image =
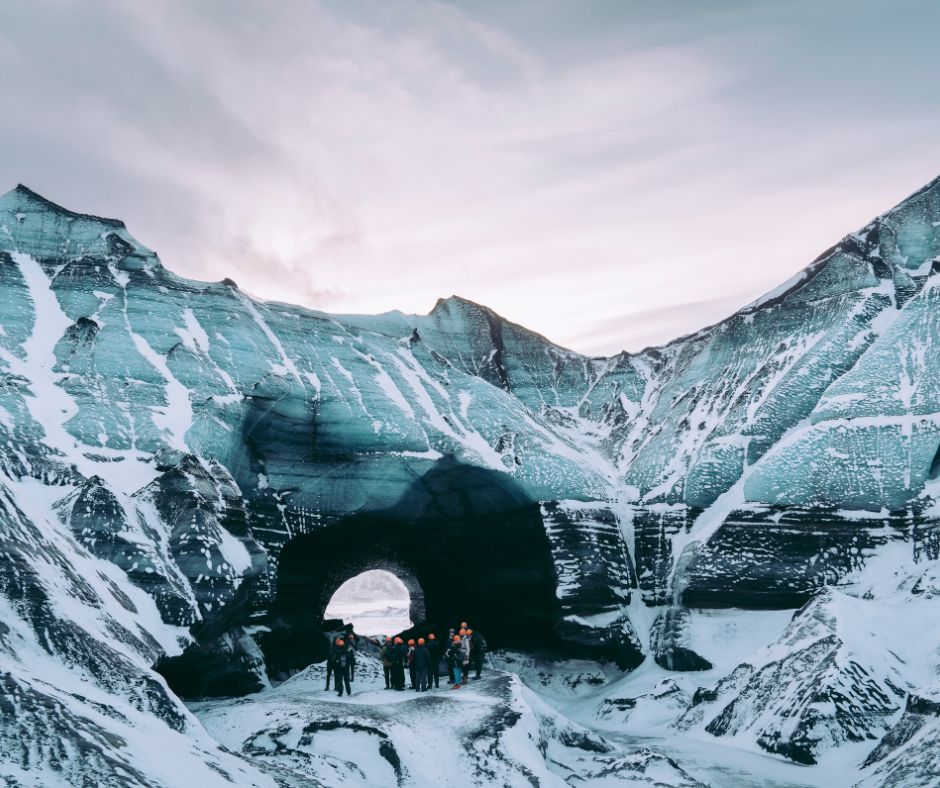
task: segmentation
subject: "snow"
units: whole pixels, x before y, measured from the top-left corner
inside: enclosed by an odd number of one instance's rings
[[[284,369],[299,382],[303,382],[300,373],[294,362],[287,354],[280,340],[269,326],[252,300],[239,291],[235,291],[238,299],[255,322],[260,328],[268,340],[274,347]]]
[[[772,535],[805,514],[809,541],[855,524],[870,546],[831,547],[806,556],[829,587],[801,611],[690,610],[686,646],[712,663],[712,670],[685,675],[662,670],[650,658],[629,676],[595,663],[517,664],[528,690],[507,674],[476,690],[394,698],[370,688],[340,706],[296,680],[254,698],[205,708],[213,733],[239,753],[250,734],[275,768],[293,769],[308,756],[330,785],[400,782],[374,734],[340,728],[304,733],[310,720],[356,718],[391,725],[413,782],[441,783],[440,762],[460,764],[455,780],[485,762],[497,784],[648,783],[566,745],[566,736],[604,733],[618,742],[616,757],[641,756],[647,746],[670,755],[706,785],[849,784],[876,740],[901,716],[905,692],[937,681],[940,638],[931,631],[940,584],[931,529],[940,509],[940,483],[930,477],[940,439],[940,395],[935,381],[939,276],[923,281],[937,258],[938,235],[921,229],[938,207],[929,201],[892,215],[878,248],[859,251],[878,223],[721,324],[640,355],[590,360],[560,349],[484,309],[456,300],[432,316],[331,317],[187,284],[151,264],[146,279],[119,269],[109,241],[127,233],[82,217],[17,209],[5,232],[13,251],[13,297],[1,303],[0,359],[14,384],[2,394],[0,429],[11,431],[8,455],[24,478],[0,478],[0,505],[23,512],[22,530],[37,526],[22,554],[57,617],[91,636],[103,654],[117,654],[105,672],[128,683],[115,691],[88,668],[42,650],[46,629],[27,624],[8,596],[0,598],[0,617],[13,629],[14,655],[0,653],[0,669],[35,687],[47,682],[67,706],[128,743],[123,778],[136,760],[158,784],[180,784],[182,771],[201,784],[222,781],[210,764],[225,762],[239,784],[265,783],[249,761],[224,754],[191,717],[183,735],[133,706],[131,691],[162,650],[177,654],[188,632],[162,624],[155,603],[116,566],[93,557],[75,539],[58,504],[91,474],[102,476],[128,521],[119,542],[163,560],[185,603],[196,605],[192,587],[168,554],[169,529],[152,502],[133,496],[175,452],[144,453],[141,446],[243,460],[242,428],[257,401],[273,402],[286,422],[303,424],[299,442],[326,446],[349,459],[325,474],[262,444],[246,477],[277,504],[275,522],[251,522],[257,534],[309,529],[345,515],[348,488],[367,506],[392,503],[436,460],[446,455],[512,475],[531,500],[576,514],[571,550],[553,546],[561,620],[600,640],[609,628],[632,626],[644,647],[657,611],[646,603],[681,598],[688,568],[734,511],[754,518],[755,539],[727,548],[725,572],[788,569]],[[407,601],[381,597],[332,603],[329,611],[375,633],[409,626]],[[253,563],[246,541],[215,528],[204,563],[246,574]],[[62,276],[51,288],[48,248],[64,261],[99,260],[103,292]],[[806,729],[820,764],[800,768],[759,748],[788,740]],[[585,566],[602,533],[600,509],[615,516],[603,523],[624,540],[594,563],[602,579],[587,589]],[[107,329],[91,349],[62,339],[80,313]],[[304,752],[285,765],[267,714],[288,719],[285,750]],[[521,715],[493,744],[491,714],[508,709]],[[663,589],[632,589],[629,577],[643,559],[643,582],[661,570]],[[655,548],[638,528],[641,514],[664,520]],[[647,772],[670,786],[682,778],[661,759]],[[691,704],[694,693],[724,682],[720,701]],[[465,716],[488,721],[476,743],[458,723]],[[726,707],[730,724],[718,737],[705,728]],[[56,348],[70,372],[55,372]],[[695,707],[704,715],[698,723],[684,717]],[[177,337],[186,352],[167,355]],[[854,725],[862,742],[844,741]],[[88,584],[84,596],[70,570]],[[685,513],[703,512],[686,528]],[[617,576],[610,553],[624,564]]]
[[[224,528],[219,529],[221,537],[219,548],[221,554],[224,559],[235,572],[242,575],[250,569],[252,564],[250,555],[243,542],[232,535]]]
[[[376,636],[393,635],[411,628],[413,623],[409,615],[407,601],[403,607],[401,599],[378,599],[367,602],[343,602],[331,601],[324,614],[325,619],[339,619],[354,626],[356,633],[367,636]]]
[[[62,377],[51,372],[56,361],[54,352],[56,344],[72,323],[62,310],[52,289],[50,281],[37,261],[28,254],[15,252],[11,255],[26,283],[33,306],[34,320],[32,331],[22,346],[25,358],[21,360],[0,348],[0,353],[10,367],[28,380],[32,396],[27,399],[27,405],[33,417],[45,430],[45,444],[75,462],[80,462],[77,440],[67,432],[63,424],[79,410],[77,404],[57,383]]]
[[[238,391],[234,381],[230,374],[213,361],[210,352],[210,340],[207,333],[199,322],[193,310],[187,307],[181,312],[185,323],[183,328],[178,327],[174,329],[183,342],[185,347],[192,352],[199,354],[211,364],[214,372],[221,378],[230,391],[234,392]],[[217,398],[218,401],[229,402],[238,400],[238,396],[234,395],[230,398]]]
[[[408,419],[415,419],[415,412],[409,403],[383,366],[376,361],[373,357],[358,352],[357,355],[368,363],[375,371],[375,379],[384,394]]]
[[[185,437],[193,422],[193,413],[188,389],[180,383],[169,369],[166,358],[155,351],[143,336],[133,331],[128,322],[128,330],[137,350],[159,373],[165,382],[166,407],[152,409],[152,417],[155,425],[166,433],[170,445],[183,452],[190,452]]]

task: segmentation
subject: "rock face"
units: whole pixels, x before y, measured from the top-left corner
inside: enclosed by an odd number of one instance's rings
[[[14,570],[2,593],[26,631],[51,631],[39,616],[49,563],[63,578],[60,595],[100,612],[54,642],[113,637],[132,653],[130,665],[95,673],[101,689],[124,697],[154,662],[179,693],[195,696],[249,693],[322,657],[322,617],[333,590],[361,570],[385,567],[399,575],[412,595],[411,619],[428,629],[469,618],[492,644],[568,657],[598,657],[632,668],[649,654],[669,670],[706,670],[710,661],[686,643],[686,607],[803,608],[778,656],[745,666],[714,692],[724,705],[704,722],[714,734],[753,734],[764,748],[809,762],[823,743],[882,735],[910,687],[852,655],[852,644],[829,626],[845,612],[825,590],[888,560],[908,570],[936,562],[940,553],[940,389],[937,385],[940,181],[935,181],[826,252],[786,284],[723,321],[663,347],[604,359],[580,356],[463,298],[442,299],[428,315],[333,316],[288,305],[253,301],[232,282],[200,283],[174,276],[117,221],[73,213],[20,186],[0,198],[0,488],[7,511],[0,542]],[[110,568],[104,601],[84,587],[77,565]],[[834,722],[822,710],[857,691],[865,700]],[[175,699],[150,712],[172,727]],[[781,682],[793,707],[774,711]],[[141,598],[160,615],[141,624]],[[783,730],[778,717],[797,714],[798,724]],[[77,661],[93,671],[94,647]],[[123,624],[105,623],[116,604]]]
[[[713,667],[709,661],[696,653],[689,645],[688,628],[689,611],[685,608],[672,606],[663,608],[656,617],[650,631],[650,651],[657,664],[669,670],[680,671],[698,671],[709,670]]]

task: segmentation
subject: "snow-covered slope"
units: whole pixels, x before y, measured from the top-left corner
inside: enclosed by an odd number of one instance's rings
[[[511,674],[496,672],[455,692],[445,689],[426,694],[384,692],[380,665],[368,657],[357,664],[356,695],[344,701],[323,690],[324,671],[316,666],[301,672],[253,703],[224,700],[193,705],[208,731],[232,751],[281,771],[282,778],[297,785],[354,786],[368,785],[471,786],[562,786],[587,784],[613,786],[670,786],[696,788],[702,785],[672,760],[647,749],[633,754],[557,714]]]
[[[0,601],[9,610],[0,644],[18,720],[40,740],[44,731],[86,730],[91,749],[80,774],[64,750],[23,748],[29,737],[3,735],[12,769],[104,782],[132,764],[145,730],[215,771],[245,770],[243,781],[268,780],[257,768],[223,754],[151,669],[155,663],[176,691],[191,696],[236,695],[258,690],[323,656],[319,621],[332,593],[346,579],[368,568],[394,571],[410,591],[412,620],[439,627],[468,616],[493,642],[551,656],[613,658],[621,668],[638,666],[649,653],[660,670],[696,670],[713,686],[644,689],[642,707],[676,706],[656,718],[806,762],[888,735],[870,774],[882,774],[929,733],[891,738],[911,691],[931,684],[929,669],[895,643],[897,622],[933,615],[933,569],[940,555],[940,393],[936,381],[935,301],[940,267],[940,181],[935,181],[819,257],[786,284],[722,322],[659,349],[588,359],[462,298],[442,299],[428,315],[334,315],[252,299],[233,282],[197,283],[174,275],[119,222],[70,212],[21,186],[0,197],[0,537],[5,556]],[[731,666],[700,633],[690,608],[802,609],[787,630]],[[161,764],[145,764],[127,782],[169,782]],[[453,562],[460,561],[462,583],[453,583]]]

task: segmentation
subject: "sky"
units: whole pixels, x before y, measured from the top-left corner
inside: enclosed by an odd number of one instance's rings
[[[940,109],[936,47],[940,5],[933,0],[648,1],[618,0],[396,0],[152,0],[4,0],[0,7],[0,192],[20,182],[70,209],[124,219],[131,233],[181,276],[204,280],[233,279],[251,295],[337,313],[428,312],[439,297],[460,294],[583,354],[604,355],[663,343],[721,319],[788,278],[835,242],[940,173]]]

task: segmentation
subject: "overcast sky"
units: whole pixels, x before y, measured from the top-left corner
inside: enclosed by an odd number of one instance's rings
[[[677,1],[584,0],[438,2],[255,0],[3,0],[0,9],[0,191],[21,182],[71,209],[124,219],[132,233],[182,276],[213,280],[229,277],[255,295],[335,312],[428,311],[438,297],[461,294],[580,352],[606,354],[663,342],[718,320],[783,281],[834,242],[940,173],[940,101],[937,97],[940,6],[935,0]]]

